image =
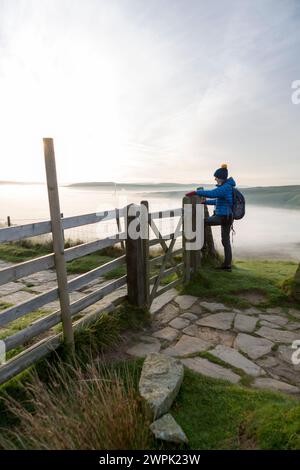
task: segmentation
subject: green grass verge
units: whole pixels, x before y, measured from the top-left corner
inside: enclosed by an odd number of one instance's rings
[[[249,302],[237,296],[239,292],[252,291],[264,294],[267,300],[261,306],[282,305],[290,306],[293,302],[283,287],[286,280],[295,274],[297,267],[297,263],[286,261],[274,261],[246,260],[244,261],[237,261],[231,273],[216,270],[213,264],[209,263],[204,264],[194,280],[184,289],[185,293],[205,298],[209,298],[238,306],[250,306]]]
[[[182,427],[188,437],[191,449],[250,449],[254,448],[261,449],[300,449],[300,406],[298,401],[283,395],[265,391],[258,391],[205,377],[186,369],[183,384],[171,411],[173,416]]]

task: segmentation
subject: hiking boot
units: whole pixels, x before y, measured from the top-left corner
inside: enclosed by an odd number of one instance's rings
[[[216,269],[230,272],[232,271],[232,267],[231,266],[221,265],[222,266],[218,266]]]

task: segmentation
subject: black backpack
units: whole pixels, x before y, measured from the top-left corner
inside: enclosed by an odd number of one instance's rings
[[[245,213],[245,198],[243,194],[237,189],[233,187],[233,202],[232,211],[233,219],[238,220],[242,219],[244,217]]]

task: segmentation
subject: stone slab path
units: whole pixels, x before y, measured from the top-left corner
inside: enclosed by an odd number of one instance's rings
[[[298,339],[300,348],[300,310],[277,307],[265,309],[260,308],[256,305],[243,310],[229,307],[218,302],[213,302],[188,295],[179,295],[174,289],[165,296],[163,294],[152,310],[153,321],[150,329],[145,332],[138,334],[133,343],[127,350],[129,356],[144,357],[150,352],[159,352],[180,359],[184,366],[202,375],[228,381],[232,383],[239,383],[246,375],[250,387],[272,390],[291,394],[300,398],[300,365],[295,365],[295,343],[293,349],[293,342]],[[298,355],[300,362],[300,351]]]

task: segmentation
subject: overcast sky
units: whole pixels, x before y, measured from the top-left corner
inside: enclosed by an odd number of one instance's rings
[[[0,130],[1,180],[45,181],[43,156],[42,137],[54,137],[55,143],[59,182],[88,181],[177,182],[209,182],[215,169],[223,162],[228,163],[232,175],[243,185],[300,184],[300,105],[292,104],[292,82],[300,79],[300,0],[16,0],[0,0]]]

